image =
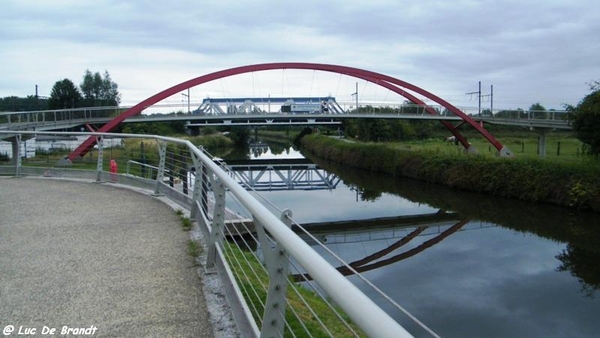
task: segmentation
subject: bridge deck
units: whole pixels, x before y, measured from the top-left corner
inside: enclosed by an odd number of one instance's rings
[[[15,326],[14,335],[20,327],[37,329],[36,334],[41,334],[44,326],[57,329],[53,336],[59,336],[64,325],[73,328],[97,328],[96,334],[101,336],[140,337],[213,337],[213,331],[209,319],[200,279],[186,251],[189,235],[181,230],[179,217],[168,206],[156,200],[129,190],[99,184],[22,178],[0,178],[0,327]]]

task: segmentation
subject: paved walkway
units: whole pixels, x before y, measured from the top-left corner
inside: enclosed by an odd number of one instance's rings
[[[150,197],[131,191],[104,184],[25,178],[0,178],[0,328],[5,335],[14,327],[11,336],[16,336],[19,329],[23,332],[34,329],[37,337],[54,328],[54,336],[64,336],[65,327],[73,329],[69,334],[94,332],[93,336],[130,337],[213,337],[213,332],[208,317],[200,279],[187,252],[188,234],[180,229],[180,219],[170,207]]]

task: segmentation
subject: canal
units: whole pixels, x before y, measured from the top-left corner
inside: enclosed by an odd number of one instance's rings
[[[333,252],[349,262],[376,286],[442,337],[600,337],[600,228],[599,215],[556,207],[500,198],[448,189],[419,182],[353,170],[314,159],[310,159],[335,177],[334,186],[326,189],[268,190],[258,193],[281,208],[291,208],[296,222],[303,224]],[[279,144],[269,147],[263,144],[261,148],[255,145],[247,155],[246,159],[279,161],[283,159],[303,158],[302,153]],[[381,300],[381,306],[416,336],[428,337],[427,333],[413,324],[401,311]],[[327,256],[324,250],[315,245],[315,249]],[[378,303],[381,297],[370,294]]]

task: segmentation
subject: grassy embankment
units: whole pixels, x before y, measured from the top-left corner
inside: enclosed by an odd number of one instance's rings
[[[525,156],[509,159],[492,156],[457,156],[456,150],[451,150],[449,154],[439,150],[425,149],[421,151],[415,151],[416,145],[409,150],[403,149],[400,144],[364,143],[349,142],[315,134],[304,136],[301,142],[303,151],[308,151],[318,157],[342,164],[375,172],[411,178],[464,190],[488,193],[493,195],[537,202],[545,202],[574,208],[600,211],[600,167],[596,161],[551,161]]]

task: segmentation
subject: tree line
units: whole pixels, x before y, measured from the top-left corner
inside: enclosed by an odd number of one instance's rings
[[[15,96],[11,96],[0,98],[0,111],[24,111],[47,110],[48,108],[48,99],[44,97],[37,97],[34,95],[29,95],[24,98]]]
[[[48,103],[48,109],[59,109],[83,107],[110,106],[118,106],[121,99],[121,95],[118,90],[118,85],[111,78],[107,70],[102,76],[99,72],[92,73],[88,68],[85,73],[81,83],[78,88],[71,80],[66,78],[55,83],[51,91]]]
[[[118,90],[118,84],[111,79],[110,75],[107,70],[102,75],[98,72],[92,72],[88,69],[84,73],[82,81],[78,87],[70,79],[66,78],[55,82],[51,90],[49,97],[43,96],[29,95],[24,98],[13,96],[0,98],[0,111],[26,111],[88,107],[109,106],[119,106],[121,99],[121,95]]]

